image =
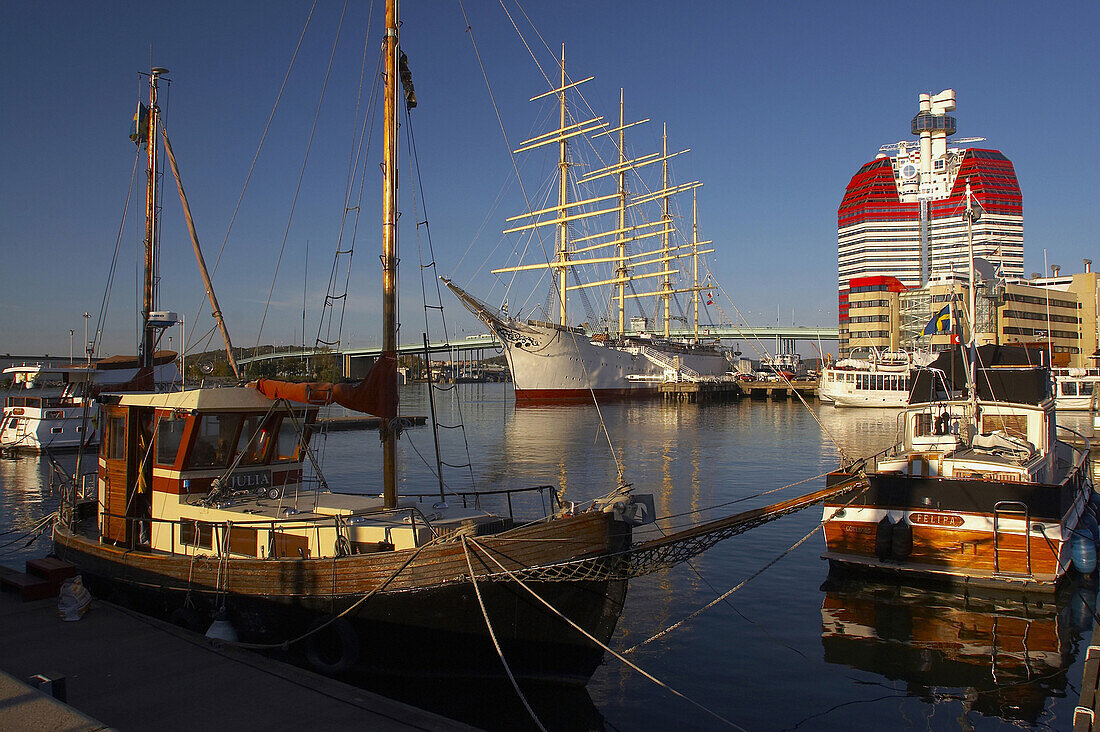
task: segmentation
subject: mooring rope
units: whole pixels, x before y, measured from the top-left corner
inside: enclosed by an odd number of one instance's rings
[[[238,642],[228,642],[232,645],[239,647],[256,650],[270,650],[279,649],[286,650],[290,646],[303,640],[319,632],[331,624],[347,615],[364,603],[371,597],[384,589],[403,571],[413,562],[422,550],[431,544],[425,544],[416,548],[412,554],[401,566],[396,569],[377,587],[369,591],[342,612],[330,618],[325,622],[297,637],[278,643],[269,643],[265,644]]]
[[[863,489],[853,495],[849,501],[835,511],[828,519],[824,519],[815,526],[811,531],[751,575],[729,590],[677,622],[665,628],[643,641],[625,650],[623,654],[629,654],[677,629],[700,615],[707,610],[721,602],[772,567],[819,531],[840,512],[849,506],[852,502],[866,491],[868,486],[866,484]]]
[[[571,619],[562,613],[532,589],[521,579],[501,563],[483,546],[471,537],[463,537],[463,543],[467,541],[483,551],[487,557],[503,571],[511,579],[552,612],[605,651],[613,655],[625,664],[651,681],[729,726],[740,730],[744,729],[663,682],[602,642]]]
[[[522,703],[534,723],[542,732],[546,732],[546,728],[541,722],[529,703],[519,686],[504,656],[486,609],[472,565],[466,537],[462,536],[462,544],[465,558],[474,590],[492,642],[508,678]]]

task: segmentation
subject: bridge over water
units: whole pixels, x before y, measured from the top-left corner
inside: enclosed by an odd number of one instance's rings
[[[770,353],[794,351],[795,341],[839,341],[838,328],[806,326],[728,326],[716,327],[700,328],[700,338],[744,342],[742,349],[746,354],[757,355],[750,344],[760,340],[763,344],[761,350],[767,349]],[[501,343],[492,335],[488,333],[445,341],[428,342],[428,351],[433,354],[447,353],[460,360],[480,360],[501,351]],[[347,348],[324,353],[339,357],[343,375],[350,378],[360,378],[381,351],[380,345],[361,348]],[[241,365],[269,361],[308,358],[318,354],[313,349],[293,350],[259,354],[238,360]],[[398,346],[398,355],[421,355],[424,351],[423,341],[403,343]],[[678,339],[693,337],[695,331],[687,329],[672,329],[671,336]]]

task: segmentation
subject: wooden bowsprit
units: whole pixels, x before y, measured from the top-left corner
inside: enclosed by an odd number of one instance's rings
[[[512,573],[526,580],[559,581],[626,579],[637,577],[674,566],[699,555],[720,542],[749,530],[843,494],[868,487],[866,477],[861,474],[834,486],[784,501],[711,521],[637,544],[622,552],[552,565],[532,567]],[[506,576],[497,575],[491,579],[507,579]]]

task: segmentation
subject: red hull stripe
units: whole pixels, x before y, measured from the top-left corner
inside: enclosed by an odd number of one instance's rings
[[[525,403],[540,402],[579,402],[590,401],[594,394],[597,399],[618,399],[647,397],[655,395],[658,390],[654,387],[634,387],[636,388],[589,389],[515,389],[516,401]]]

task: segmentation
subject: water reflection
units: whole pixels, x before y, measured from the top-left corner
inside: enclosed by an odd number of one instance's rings
[[[867,671],[904,684],[908,694],[932,705],[947,699],[961,702],[964,710],[1009,720],[1037,723],[1050,697],[1065,696],[1068,684],[1067,671],[1073,662],[1081,634],[1091,630],[1093,620],[1084,601],[1094,602],[1095,588],[1089,595],[1084,588],[1071,588],[1055,602],[1009,595],[981,595],[830,578],[823,587],[825,594],[821,609],[822,629],[821,639],[825,662]],[[945,693],[944,687],[960,691]]]
[[[43,556],[51,549],[48,542],[49,531],[28,547],[26,532],[58,508],[60,497],[59,488],[55,485],[51,486],[51,471],[49,459],[45,455],[19,454],[13,457],[8,456],[0,457],[0,563],[10,567],[20,567],[25,559]],[[61,453],[55,456],[62,470],[73,471],[77,459],[74,454]]]

